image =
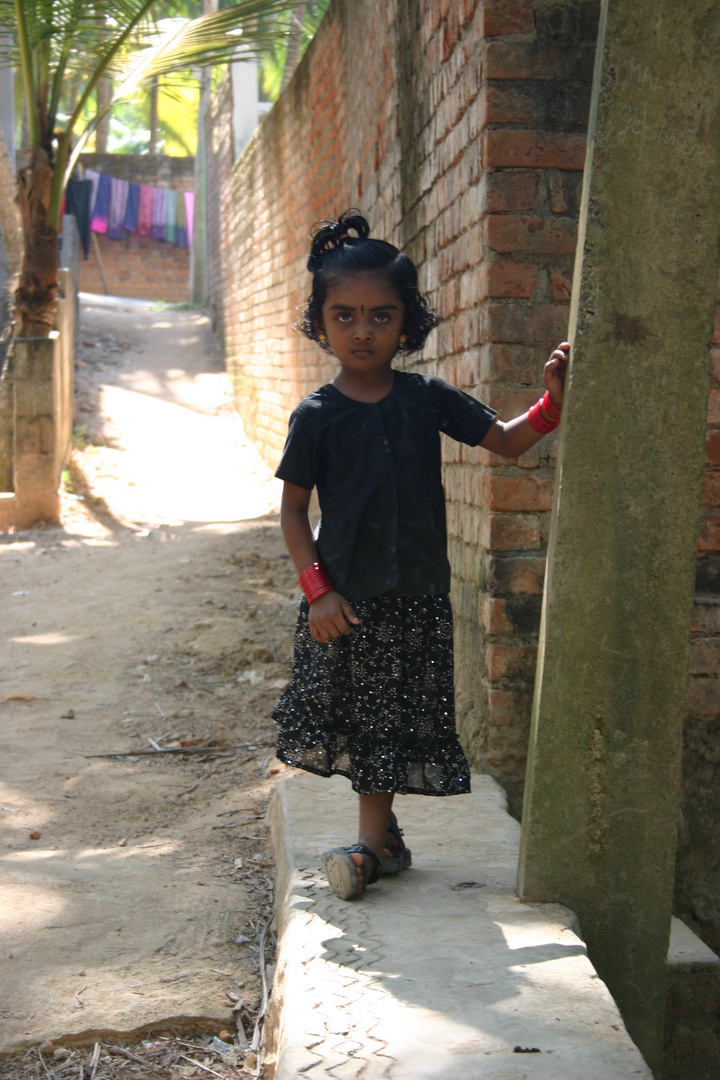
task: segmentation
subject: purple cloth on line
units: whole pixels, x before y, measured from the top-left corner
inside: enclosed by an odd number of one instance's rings
[[[185,192],[184,197],[186,210],[187,226],[187,234],[188,248],[192,249],[193,237],[193,225],[194,203],[194,192]]]
[[[140,190],[140,194],[137,224],[137,232],[138,236],[149,236],[151,230],[154,193],[154,188],[145,185],[141,185]]]
[[[111,239],[124,239],[124,221],[128,198],[129,181],[112,177],[111,182],[111,192],[107,234]]]
[[[100,174],[94,210],[91,221],[91,230],[103,234],[107,231],[111,189],[110,177],[104,174]]]
[[[124,221],[124,228],[132,232],[137,230],[139,212],[140,196],[140,184],[131,182],[129,185],[128,196]]]
[[[159,188],[154,189],[152,212],[152,223],[150,231],[151,238],[158,240],[164,240],[166,231],[165,208],[165,189]]]

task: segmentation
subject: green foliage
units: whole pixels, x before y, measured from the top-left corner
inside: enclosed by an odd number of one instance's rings
[[[275,102],[280,95],[287,54],[288,38],[293,12],[289,12],[280,19],[285,34],[278,38],[273,48],[260,57],[260,96],[262,100]],[[317,31],[330,3],[330,0],[309,0],[303,22],[303,32],[300,55],[301,58]]]
[[[198,6],[181,0],[93,0],[0,0],[0,24],[15,28],[9,45],[0,46],[0,62],[13,62],[21,71],[31,148],[43,149],[54,169],[48,216],[52,227],[58,229],[61,194],[76,159],[101,118],[99,110],[89,117],[98,82],[104,77],[112,81],[113,93],[109,107],[132,98],[139,88],[182,71],[232,60],[241,44],[244,58],[251,58],[273,48],[284,31],[279,21],[293,8],[293,0],[241,0],[210,15],[191,18]]]

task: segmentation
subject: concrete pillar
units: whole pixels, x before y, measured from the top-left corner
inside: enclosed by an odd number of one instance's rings
[[[48,337],[18,337],[13,342],[14,364],[14,491],[22,517],[22,527],[40,520],[57,520],[60,512],[59,483],[61,466],[58,450],[58,428],[61,406],[60,398],[62,353],[58,331],[53,330]]]
[[[603,0],[570,322],[572,355],[560,441],[524,806],[518,889],[523,900],[559,901],[576,910],[593,963],[615,997],[630,1032],[653,1069],[660,1067],[677,822],[681,748],[712,335],[719,259],[720,204],[720,0],[678,5],[675,0]]]

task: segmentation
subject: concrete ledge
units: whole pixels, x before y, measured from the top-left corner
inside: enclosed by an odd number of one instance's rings
[[[522,905],[515,894],[520,826],[506,813],[504,793],[489,776],[475,776],[473,795],[440,799],[411,796],[397,800],[397,811],[415,862],[414,869],[376,884],[359,902],[341,902],[330,893],[318,867],[318,854],[332,846],[353,841],[356,834],[356,800],[345,780],[295,776],[280,785],[268,813],[278,861],[278,965],[266,1032],[269,1043],[268,1074],[278,1080],[324,1077],[405,1080],[559,1080],[625,1080],[652,1075],[625,1029],[614,1002],[594,970],[573,928],[574,914],[559,905]]]

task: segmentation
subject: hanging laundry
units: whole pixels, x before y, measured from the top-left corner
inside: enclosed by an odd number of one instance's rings
[[[92,219],[96,200],[100,177],[100,173],[87,167],[84,173],[85,179],[90,181],[92,185],[92,188],[90,200],[90,216]]]
[[[177,219],[175,235],[175,245],[181,248],[188,248],[187,218],[184,193],[180,192],[178,196],[177,205]]]
[[[101,173],[94,208],[91,221],[91,230],[97,233],[103,234],[107,232],[111,190],[110,177]]]
[[[175,190],[167,190],[165,198],[165,241],[171,244],[175,243],[177,213],[178,197],[178,192]]]
[[[137,183],[130,182],[128,192],[128,196],[124,221],[124,228],[129,231],[134,232],[137,230],[140,198],[140,185]]]
[[[165,218],[166,190],[161,188],[155,188],[153,197],[152,218],[152,223],[150,233],[151,238],[158,240],[165,240]]]
[[[75,217],[85,259],[89,258],[91,207],[91,203],[93,192],[93,184],[86,171],[86,179],[82,180],[71,178],[67,185],[66,192],[65,212]]]
[[[155,189],[141,184],[137,225],[137,234],[140,236],[149,236],[151,232],[153,206]]]
[[[129,184],[127,180],[111,177],[111,191],[107,235],[113,239],[124,239],[124,221],[128,198]]]
[[[185,192],[184,197],[187,221],[187,232],[188,246],[191,250],[193,241],[193,228],[194,206],[194,192]]]

